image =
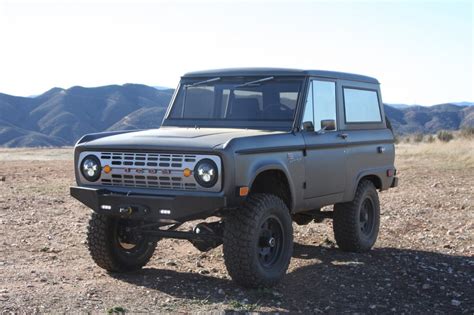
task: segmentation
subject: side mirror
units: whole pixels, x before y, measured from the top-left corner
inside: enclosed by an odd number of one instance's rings
[[[335,128],[336,124],[334,119],[324,119],[326,120],[321,120],[321,130],[330,131],[337,129]]]
[[[307,122],[303,122],[303,129],[304,131],[313,132],[315,131],[313,123],[310,121],[305,121]]]

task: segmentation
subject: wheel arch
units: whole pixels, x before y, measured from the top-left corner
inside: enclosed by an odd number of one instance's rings
[[[258,167],[255,171],[254,175],[251,179],[249,185],[250,193],[271,193],[276,195],[284,201],[291,213],[295,207],[294,192],[294,188],[291,177],[288,174],[288,170],[282,165],[273,163]],[[266,186],[262,184],[266,182]]]
[[[354,197],[358,186],[360,182],[364,180],[368,180],[374,184],[375,188],[381,190],[383,187],[383,183],[381,177],[376,172],[370,171],[363,171],[365,172],[361,172],[354,183],[353,187],[352,187],[350,196],[349,196],[348,200],[352,200]]]

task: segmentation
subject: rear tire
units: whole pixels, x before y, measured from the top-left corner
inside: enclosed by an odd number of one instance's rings
[[[135,237],[127,234],[127,227],[132,227],[140,222],[92,213],[89,222],[87,237],[87,243],[90,254],[95,263],[100,267],[108,271],[115,272],[127,272],[137,270],[141,268],[148,263],[152,256],[156,247],[156,241],[151,241],[145,238]]]
[[[290,262],[293,250],[293,235],[292,220],[288,208],[282,200],[274,195],[268,194],[256,194],[248,197],[247,201],[241,209],[234,210],[225,220],[223,248],[225,264],[232,279],[242,286],[250,288],[269,287],[278,283],[286,273]]]
[[[378,234],[380,221],[380,207],[378,194],[374,185],[371,181],[364,180],[359,183],[354,199],[350,202],[338,204],[334,205],[334,215],[333,228],[336,241],[339,248],[345,251],[358,252],[365,252],[370,250],[376,242]]]

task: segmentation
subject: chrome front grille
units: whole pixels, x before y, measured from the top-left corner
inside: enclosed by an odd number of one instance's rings
[[[81,152],[79,159],[79,167],[82,160],[89,155],[94,155],[100,159],[102,168],[106,166],[110,166],[111,170],[108,174],[103,171],[100,178],[96,183],[105,186],[110,186],[180,190],[220,191],[221,181],[221,165],[220,158],[216,156],[208,155],[164,153],[119,152],[114,152],[105,151],[101,152]],[[213,160],[218,167],[218,180],[215,186],[208,188],[200,186],[195,179],[193,173],[190,177],[185,177],[183,172],[187,168],[193,171],[196,164],[201,160],[206,158]],[[81,181],[87,182],[87,180],[81,176]]]

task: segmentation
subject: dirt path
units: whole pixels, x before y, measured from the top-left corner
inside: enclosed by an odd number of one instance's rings
[[[72,161],[48,157],[40,161],[19,161],[11,151],[0,153],[0,264],[0,310],[26,313],[82,311],[87,312],[104,312],[123,308],[131,312],[184,312],[238,310],[307,312],[394,313],[474,313],[474,168],[465,153],[450,155],[456,146],[445,148],[444,153],[434,153],[413,145],[403,145],[398,148],[399,154],[397,164],[401,180],[399,188],[381,194],[382,210],[381,233],[374,250],[367,254],[351,254],[339,251],[334,244],[331,221],[295,227],[295,252],[288,274],[283,282],[272,290],[245,290],[232,283],[224,267],[221,247],[202,254],[186,241],[165,240],[160,242],[152,260],[144,270],[132,274],[110,275],[94,265],[88,254],[85,244],[85,234],[89,211],[68,196],[68,187],[73,184]],[[467,150],[474,149],[472,143],[467,143]],[[32,156],[40,157],[43,152]]]

